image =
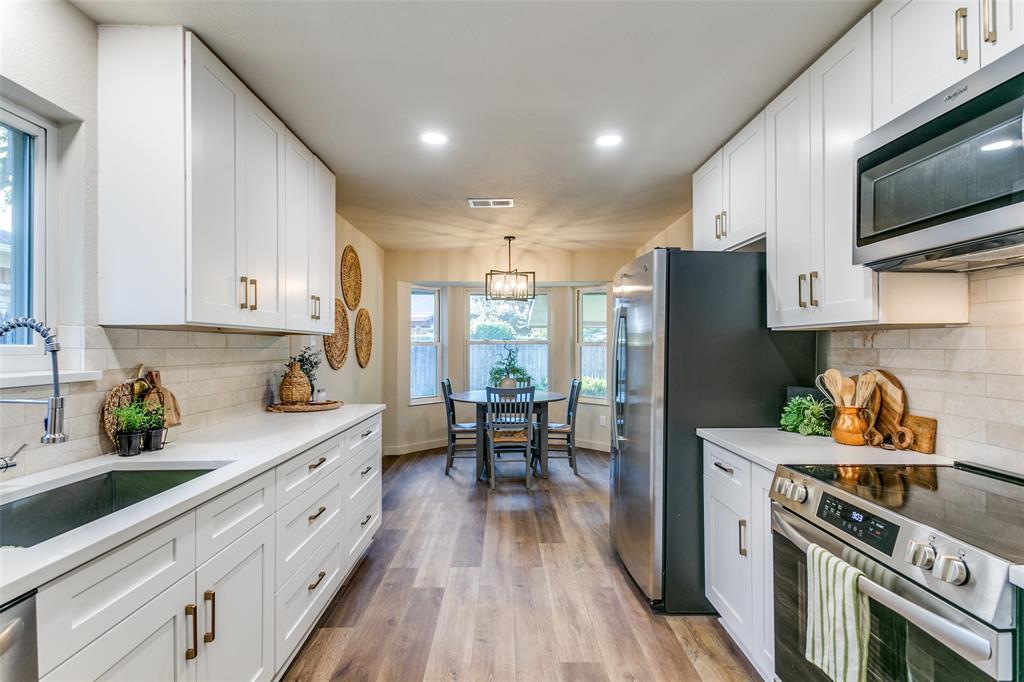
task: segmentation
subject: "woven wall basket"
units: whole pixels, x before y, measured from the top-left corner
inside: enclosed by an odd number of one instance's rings
[[[352,245],[346,245],[341,259],[340,274],[343,298],[348,308],[354,311],[358,308],[361,299],[362,279],[360,260]]]
[[[369,313],[364,307],[357,312],[354,328],[356,358],[360,367],[364,368],[368,366],[371,357],[373,341],[372,340],[372,327]]]
[[[349,346],[349,322],[346,308],[340,299],[335,298],[335,330],[333,334],[323,337],[325,356],[332,369],[337,370],[343,366],[347,358]]]

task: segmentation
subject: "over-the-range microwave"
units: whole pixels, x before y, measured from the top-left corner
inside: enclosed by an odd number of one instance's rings
[[[1024,118],[1024,46],[993,62],[940,94],[882,126],[856,143],[854,262],[880,270],[963,272],[1024,263]]]

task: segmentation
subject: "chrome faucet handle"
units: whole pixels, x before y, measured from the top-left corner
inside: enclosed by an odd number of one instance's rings
[[[0,457],[0,473],[7,471],[9,469],[17,466],[17,462],[15,460],[18,454],[27,447],[28,443],[22,443],[10,456]]]

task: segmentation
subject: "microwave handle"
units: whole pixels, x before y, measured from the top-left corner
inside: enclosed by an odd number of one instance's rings
[[[981,661],[989,660],[992,655],[992,648],[989,642],[971,631],[933,613],[862,576],[857,583],[860,591],[877,602],[885,606],[968,660]],[[806,552],[810,542],[791,526],[785,519],[782,512],[773,506],[772,512],[775,530],[792,543],[802,552]]]

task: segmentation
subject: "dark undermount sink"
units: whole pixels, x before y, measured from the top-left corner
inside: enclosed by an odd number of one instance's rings
[[[101,518],[196,478],[213,470],[212,468],[183,469],[114,470],[95,476],[70,483],[0,505],[0,546],[30,547]]]

